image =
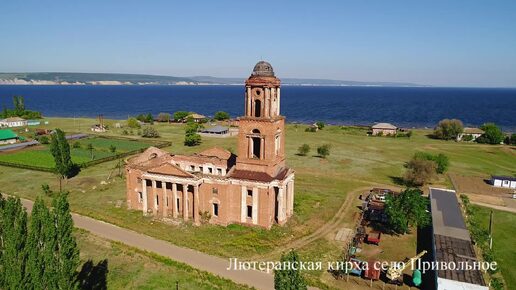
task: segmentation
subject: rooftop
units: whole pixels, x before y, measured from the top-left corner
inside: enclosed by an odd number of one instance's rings
[[[25,121],[25,119],[18,117],[11,117],[7,118],[1,121],[10,122],[14,122]]]
[[[463,133],[466,134],[483,134],[484,132],[484,131],[478,128],[470,128],[466,127],[465,129],[464,127]]]
[[[397,127],[389,123],[378,123],[374,125],[371,127],[374,129],[397,129]]]
[[[454,191],[431,188],[430,193],[433,226],[434,230],[434,234],[452,237],[469,241],[470,239],[469,231],[467,229]]]
[[[252,76],[269,76],[274,77],[274,72],[272,67],[271,64],[265,61],[259,61],[254,67],[252,74]]]
[[[222,133],[227,131],[230,129],[227,127],[218,125],[210,128],[206,128],[201,130],[202,133]]]
[[[8,129],[3,129],[5,130],[0,130],[0,140],[4,140],[15,139],[17,138],[17,136],[12,130]]]
[[[504,176],[494,176],[493,174],[492,179],[503,180],[516,181],[516,177]]]

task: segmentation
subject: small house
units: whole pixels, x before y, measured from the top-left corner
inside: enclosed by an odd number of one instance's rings
[[[457,139],[457,141],[474,141],[483,134],[484,134],[484,131],[478,128],[471,128],[465,127],[462,133],[458,134]],[[467,136],[472,136],[470,137],[465,137]]]
[[[19,138],[12,130],[8,129],[4,129],[0,130],[0,145],[11,144],[17,143],[16,142],[20,139]]]
[[[1,120],[0,121],[0,127],[10,127],[8,128],[16,127],[20,127],[27,126],[28,121],[24,119],[19,117],[11,117]]]
[[[492,185],[496,187],[507,188],[516,189],[516,177],[502,176],[492,176],[491,181]]]
[[[96,124],[92,126],[91,127],[91,131],[94,132],[103,133],[107,131],[107,128],[104,126],[100,124]]]
[[[200,114],[194,113],[190,114],[187,118],[192,118],[194,122],[199,123],[201,123],[206,120],[206,116]]]
[[[372,131],[371,134],[374,136],[379,136],[377,135],[384,136],[392,136],[396,135],[398,128],[395,126],[389,123],[377,123],[371,127]]]

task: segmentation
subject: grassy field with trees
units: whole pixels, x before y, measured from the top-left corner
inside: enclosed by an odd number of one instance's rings
[[[433,131],[414,129],[411,138],[376,138],[367,136],[367,128],[332,126],[328,125],[316,132],[305,132],[307,125],[287,124],[286,129],[286,148],[287,164],[296,171],[296,196],[294,208],[295,214],[285,227],[273,227],[270,231],[233,225],[226,228],[210,225],[199,227],[165,224],[148,217],[143,217],[140,211],[127,211],[125,203],[126,198],[125,180],[120,178],[107,179],[117,162],[112,161],[83,169],[79,175],[66,181],[63,188],[70,191],[69,199],[73,211],[99,219],[180,245],[223,257],[239,257],[244,258],[264,256],[277,249],[282,249],[292,241],[313,233],[332,219],[339,210],[350,193],[356,192],[358,188],[399,185],[406,171],[405,165],[418,151],[434,155],[445,154],[449,161],[447,173],[482,176],[516,174],[516,148],[505,145],[487,145],[474,143],[447,141],[429,138]],[[0,166],[0,183],[4,192],[32,199],[40,192],[42,183],[48,183],[54,190],[58,185],[54,174]],[[197,147],[184,146],[186,124],[157,123],[153,125],[160,133],[159,141],[170,141],[173,145],[163,149],[176,154],[190,154],[215,146],[228,149],[236,153],[236,137],[222,138],[202,137],[202,141]],[[334,235],[321,237],[315,242],[299,250],[301,258],[319,258],[325,260],[334,260],[341,256],[341,245],[333,240]],[[60,127],[67,132],[87,132],[95,119],[76,119],[74,123],[67,119],[49,119],[48,128]],[[106,124],[112,129],[101,135],[120,137],[127,128],[115,128],[114,123],[126,121],[106,120]],[[439,174],[429,183],[434,186],[450,187],[451,183],[445,174]],[[359,209],[351,206],[349,212],[345,212],[346,220],[340,226],[351,226],[352,217]],[[331,153],[324,158],[319,157],[316,149],[326,144],[331,145]],[[298,150],[304,143],[313,149],[306,152],[304,157]],[[406,251],[416,250],[408,239]],[[129,137],[146,140],[136,134]],[[347,202],[358,203],[359,199],[354,198]],[[394,242],[392,246],[400,246]]]

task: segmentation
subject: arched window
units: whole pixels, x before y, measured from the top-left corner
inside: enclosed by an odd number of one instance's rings
[[[260,134],[260,131],[257,129],[253,129],[252,132],[254,134]]]
[[[151,154],[150,154],[148,159],[150,160],[156,158],[157,158],[157,153],[153,153]]]
[[[261,101],[259,100],[255,100],[254,103],[254,116],[257,117],[261,117]]]

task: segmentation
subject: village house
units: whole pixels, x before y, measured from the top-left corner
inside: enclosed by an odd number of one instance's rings
[[[191,113],[193,114],[188,115],[187,119],[189,118],[193,119],[193,121],[197,123],[201,123],[205,121],[207,118],[206,116],[199,114],[195,113]]]
[[[496,187],[498,187],[516,189],[516,177],[502,176],[492,176],[491,180],[491,184]]]
[[[1,120],[0,121],[0,127],[10,127],[8,128],[16,127],[20,127],[27,126],[28,122],[24,119],[19,117],[11,117]]]
[[[252,73],[245,83],[245,115],[239,118],[239,126],[237,156],[222,148],[211,148],[192,155],[176,155],[151,147],[141,154],[127,160],[126,170],[127,180],[127,205],[129,209],[141,210],[143,214],[166,218],[180,218],[186,221],[191,220],[197,225],[204,221],[225,226],[235,223],[269,228],[274,224],[284,224],[293,213],[294,201],[294,171],[285,165],[285,119],[280,113],[280,80],[275,77],[272,66],[268,62],[261,61],[256,64]]]
[[[17,142],[19,138],[12,130],[8,129],[0,129],[0,145],[11,144],[13,144]]]
[[[372,132],[370,133],[374,136],[379,136],[377,135],[384,136],[392,136],[396,135],[398,128],[395,126],[389,123],[377,123],[371,127]]]
[[[484,134],[484,131],[478,128],[471,128],[465,127],[462,133],[458,134],[457,139],[457,141],[462,141],[466,139],[466,140],[470,141],[474,141],[483,134]],[[470,138],[469,140],[465,138],[467,136],[471,136],[471,140]]]

